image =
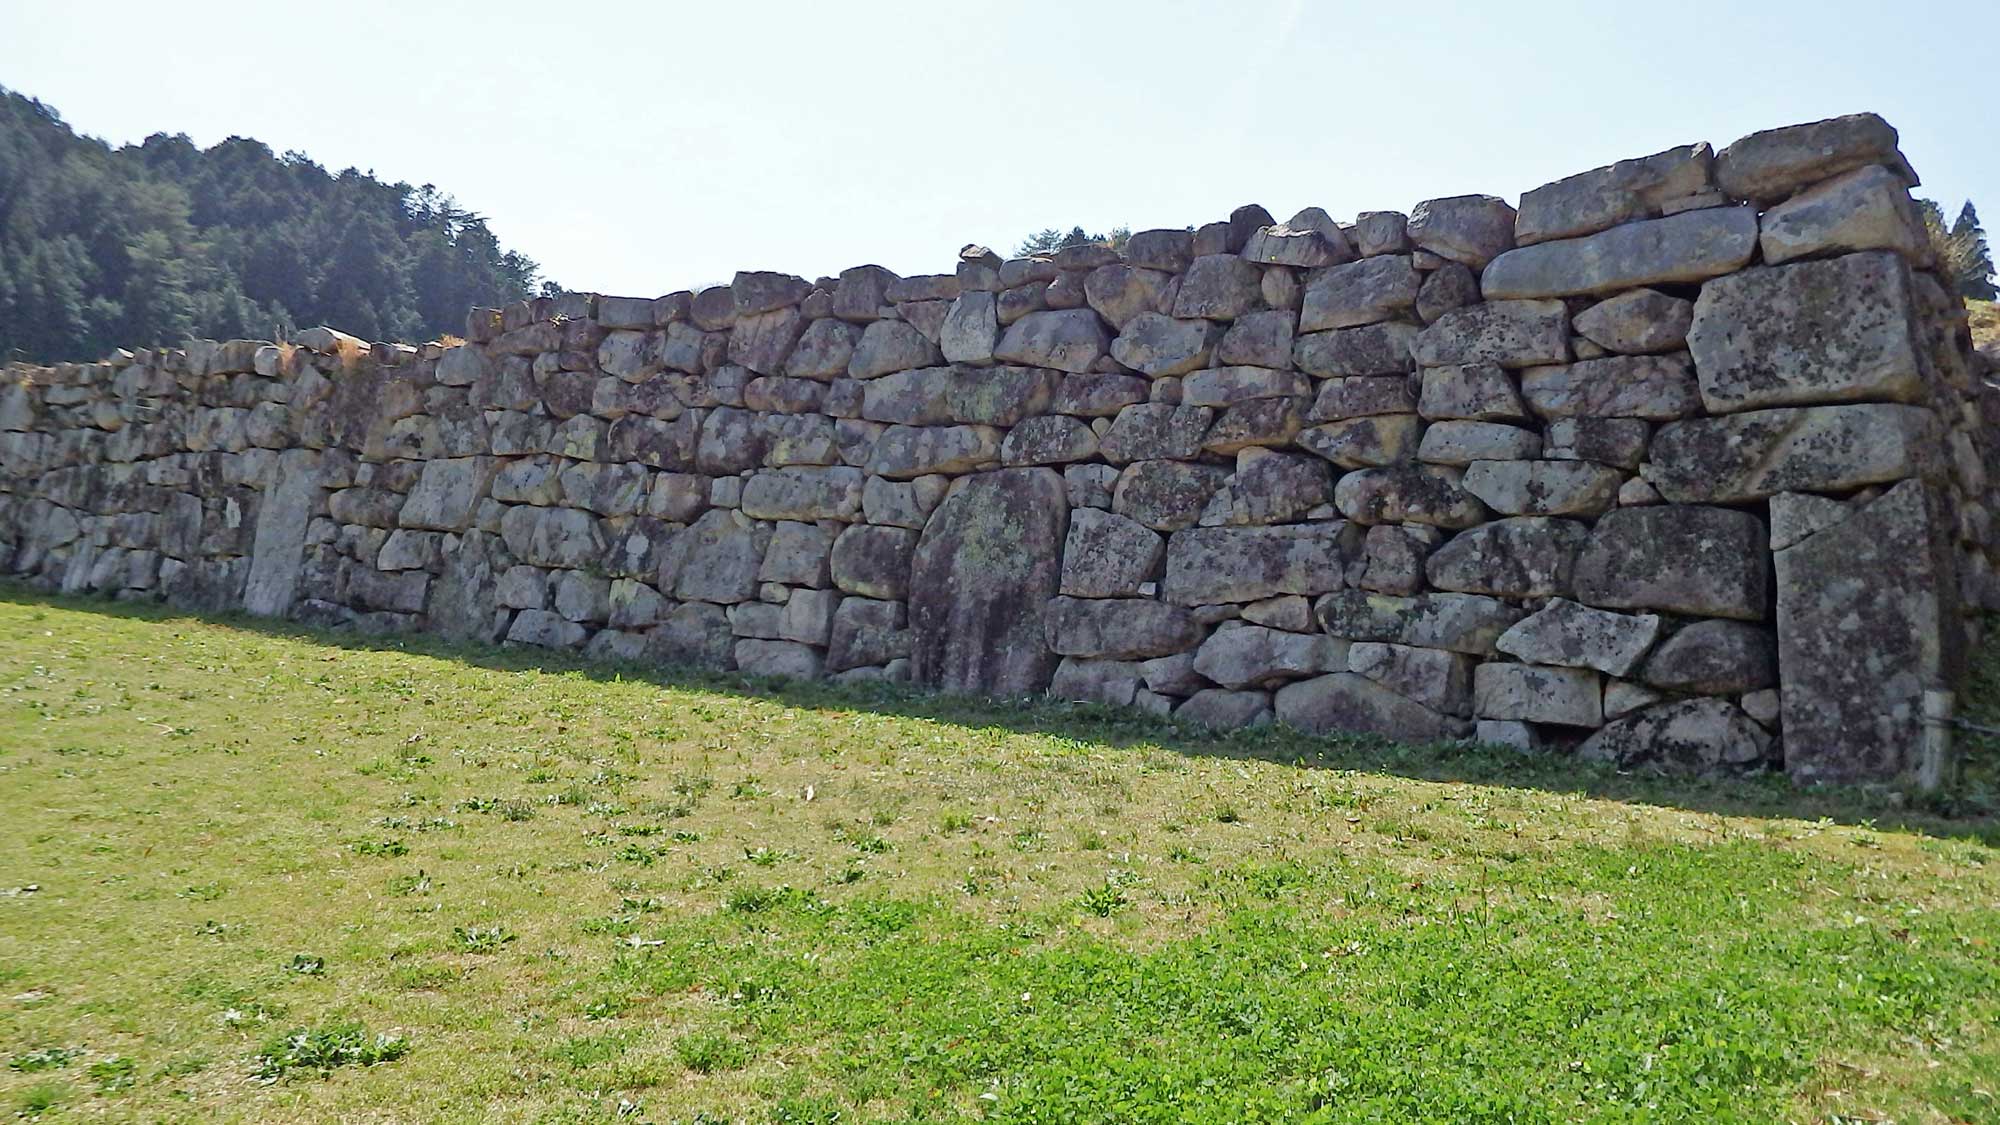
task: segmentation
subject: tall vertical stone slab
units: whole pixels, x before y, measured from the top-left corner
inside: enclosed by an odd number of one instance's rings
[[[1058,660],[1045,641],[1045,607],[1058,590],[1069,511],[1066,487],[1061,475],[1046,468],[1002,469],[969,476],[961,489],[942,503],[928,520],[915,551],[911,572],[909,616],[913,639],[913,676],[918,683],[950,691],[1005,697],[1039,693],[1047,687]]]
[[[1935,499],[1920,479],[1901,483],[1840,522],[1775,552],[1778,631],[1785,769],[1795,781],[1844,783],[1917,780],[1923,765],[1925,691],[1947,689],[1955,679],[1961,653],[1949,533]]]
[[[250,568],[244,594],[244,610],[257,616],[282,617],[290,611],[297,592],[303,558],[305,533],[322,493],[320,457],[314,450],[294,449],[280,455],[271,483],[259,505],[258,518],[252,542]]]

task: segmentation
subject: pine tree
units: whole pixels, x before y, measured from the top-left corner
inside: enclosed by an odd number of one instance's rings
[[[1965,254],[1969,261],[1969,270],[1973,276],[1958,278],[1960,295],[1968,298],[1991,301],[1998,295],[1994,281],[1995,268],[1985,234],[1980,225],[1977,213],[1971,201],[1967,199],[1950,231],[1953,240],[1966,247]]]

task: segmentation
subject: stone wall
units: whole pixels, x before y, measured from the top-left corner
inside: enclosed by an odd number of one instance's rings
[[[8,367],[0,397],[0,567],[43,585],[382,631],[410,630],[785,676],[912,680],[946,690],[1108,701],[1223,729],[1269,722],[1414,739],[1477,737],[1543,752],[1678,769],[1783,768],[1796,779],[1938,784],[1971,605],[1993,607],[1990,425],[2000,408],[1975,366],[1961,306],[1935,279],[1893,129],[1861,115],[1622,161],[1504,200],[1460,195],[1337,222],[1315,207],[1280,223],[1254,205],[1210,224],[1011,261],[968,247],[953,273],[906,278],[869,265],[817,280],[751,271],[725,287],[646,300],[575,293],[472,314],[461,345],[371,345],[323,328],[287,343],[205,342],[50,368]]]

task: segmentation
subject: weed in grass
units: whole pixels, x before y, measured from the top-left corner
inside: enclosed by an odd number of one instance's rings
[[[684,1034],[675,1041],[674,1048],[676,1056],[684,1067],[695,1073],[705,1075],[721,1071],[741,1069],[748,1061],[748,1052],[743,1045],[724,1034],[713,1032]]]
[[[454,927],[453,934],[458,949],[463,952],[475,954],[495,954],[505,945],[517,940],[518,936],[503,925]]]
[[[49,1046],[17,1054],[9,1059],[8,1070],[21,1073],[33,1073],[65,1068],[81,1053],[77,1050],[56,1046]]]
[[[63,1084],[51,1082],[41,1082],[22,1090],[16,1102],[18,1116],[25,1119],[35,1119],[58,1107],[66,1098],[68,1090]]]
[[[384,1034],[371,1035],[361,1024],[346,1024],[314,1028],[298,1028],[267,1041],[254,1059],[253,1076],[266,1083],[276,1082],[294,1071],[312,1071],[324,1078],[337,1068],[347,1066],[372,1066],[401,1059],[410,1051],[409,1041],[403,1036]]]
[[[114,1055],[106,1057],[90,1065],[86,1072],[95,1084],[100,1094],[113,1094],[128,1088],[136,1082],[136,1063],[131,1057]]]
[[[356,855],[374,857],[400,857],[408,854],[409,850],[407,846],[402,840],[394,838],[368,839],[355,841],[349,846]]]
[[[291,973],[308,976],[323,976],[326,971],[326,963],[323,957],[307,954],[295,954],[286,965],[286,970]]]

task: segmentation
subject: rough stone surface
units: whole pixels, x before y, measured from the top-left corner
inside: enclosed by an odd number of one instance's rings
[[[1864,113],[1756,132],[1724,148],[1716,157],[1715,174],[1717,186],[1731,198],[1763,203],[1783,199],[1795,191],[1865,165],[1879,164],[1894,168],[1911,187],[1917,183],[1897,149],[1898,132],[1873,113]]]
[[[1563,366],[1535,367],[1521,374],[1522,395],[1536,414],[1551,419],[1583,416],[1636,418],[1657,421],[1669,421],[1690,416],[1701,408],[1695,375],[1685,355],[1615,356],[1586,360]]]
[[[1139,660],[1181,652],[1194,646],[1200,638],[1201,628],[1186,609],[1147,598],[1090,599],[1059,596],[1050,601],[1046,612],[1047,645],[1054,652],[1066,656],[1124,660]]]
[[[1515,210],[1496,196],[1467,195],[1423,201],[1412,210],[1406,226],[1407,235],[1417,246],[1440,257],[1478,269],[1514,245]]]
[[[1711,695],[1738,695],[1776,684],[1777,664],[1775,638],[1768,629],[1738,621],[1710,620],[1693,623],[1662,642],[1645,664],[1641,678],[1651,686],[1667,691]]]
[[[1908,481],[1852,512],[1842,521],[1775,552],[1778,641],[1786,772],[1798,782],[1854,782],[1864,780],[1912,780],[1923,766],[1924,694],[1949,682],[1960,657],[1952,561],[1938,532],[1936,502],[1920,481]]]
[[[1439,590],[1518,597],[1544,597],[1568,594],[1575,561],[1589,532],[1577,521],[1532,517],[1496,520],[1456,535],[1428,556],[1426,572],[1431,585]]]
[[[1768,753],[1771,738],[1734,705],[1721,699],[1699,698],[1653,706],[1610,723],[1580,745],[1576,754],[1583,760],[1610,763],[1622,768],[1649,767],[1667,772],[1701,774],[1732,767],[1740,768],[1758,765]]]
[[[1575,599],[1588,605],[1614,609],[1649,609],[1684,614],[1758,621],[1767,618],[1769,589],[1766,530],[1755,514],[1733,509],[1688,505],[1616,509],[1600,518],[1579,556],[1574,575]]]
[[[1540,243],[1506,252],[1488,264],[1481,275],[1481,290],[1488,301],[1613,293],[1641,286],[1698,282],[1735,271],[1749,262],[1757,250],[1758,218],[1750,208],[1713,208],[1627,224],[1582,238]]]
[[[1761,219],[1760,247],[1764,263],[1775,265],[1803,257],[1867,250],[1889,250],[1915,261],[1928,249],[1926,231],[1901,176],[1880,165],[1871,165],[1825,181],[1770,209]]]
[[[1080,509],[1071,514],[1068,536],[1063,549],[1060,593],[1083,598],[1138,597],[1142,585],[1157,579],[1165,551],[1165,541],[1158,533],[1126,517],[1094,509]]]
[[[1483,719],[1509,720],[1595,728],[1603,723],[1600,682],[1596,672],[1586,669],[1486,662],[1475,669],[1473,683],[1473,713]]]
[[[1594,609],[1559,597],[1540,610],[1514,625],[1496,641],[1496,650],[1529,663],[1594,669],[1612,676],[1625,676],[1654,645],[1662,623],[1656,615],[1629,615]]]
[[[1343,671],[1290,684],[1275,692],[1274,711],[1278,721],[1313,734],[1350,733],[1375,734],[1410,741],[1431,741],[1461,736],[1465,724],[1397,693],[1358,673]]]
[[[1411,352],[1418,364],[1425,367],[1488,363],[1506,367],[1524,367],[1563,363],[1569,359],[1567,309],[1558,301],[1495,300],[1445,312],[1415,337]]]
[[[1860,401],[1921,402],[1924,388],[1913,325],[1909,268],[1894,254],[1876,252],[1750,270],[1706,284],[1695,306],[1687,340],[1698,374],[1703,403],[1712,414],[1781,405]]]
[[[1748,502],[1791,490],[1839,492],[1916,475],[1931,465],[1937,440],[1934,415],[1920,407],[1882,403],[1761,410],[1712,418],[1691,419],[1663,426],[1653,439],[1645,478],[1671,503]]]
[[[1593,305],[1573,317],[1573,328],[1590,341],[1611,352],[1634,354],[1676,351],[1685,345],[1693,314],[1693,302],[1641,287],[1622,293]]]
[[[932,515],[916,548],[912,564],[909,615],[912,637],[912,674],[917,682],[945,690],[1000,696],[1016,696],[1043,691],[1057,661],[1044,644],[1046,606],[1060,584],[1060,560],[1046,546],[1063,540],[1070,515],[1062,478],[1049,469],[1009,469],[975,475]]]
[[[1705,191],[1710,188],[1713,154],[1707,144],[1683,146],[1574,175],[1523,194],[1515,228],[1516,243],[1525,246],[1554,239],[1566,239],[1595,233],[1624,223],[1660,215],[1666,203]]]

